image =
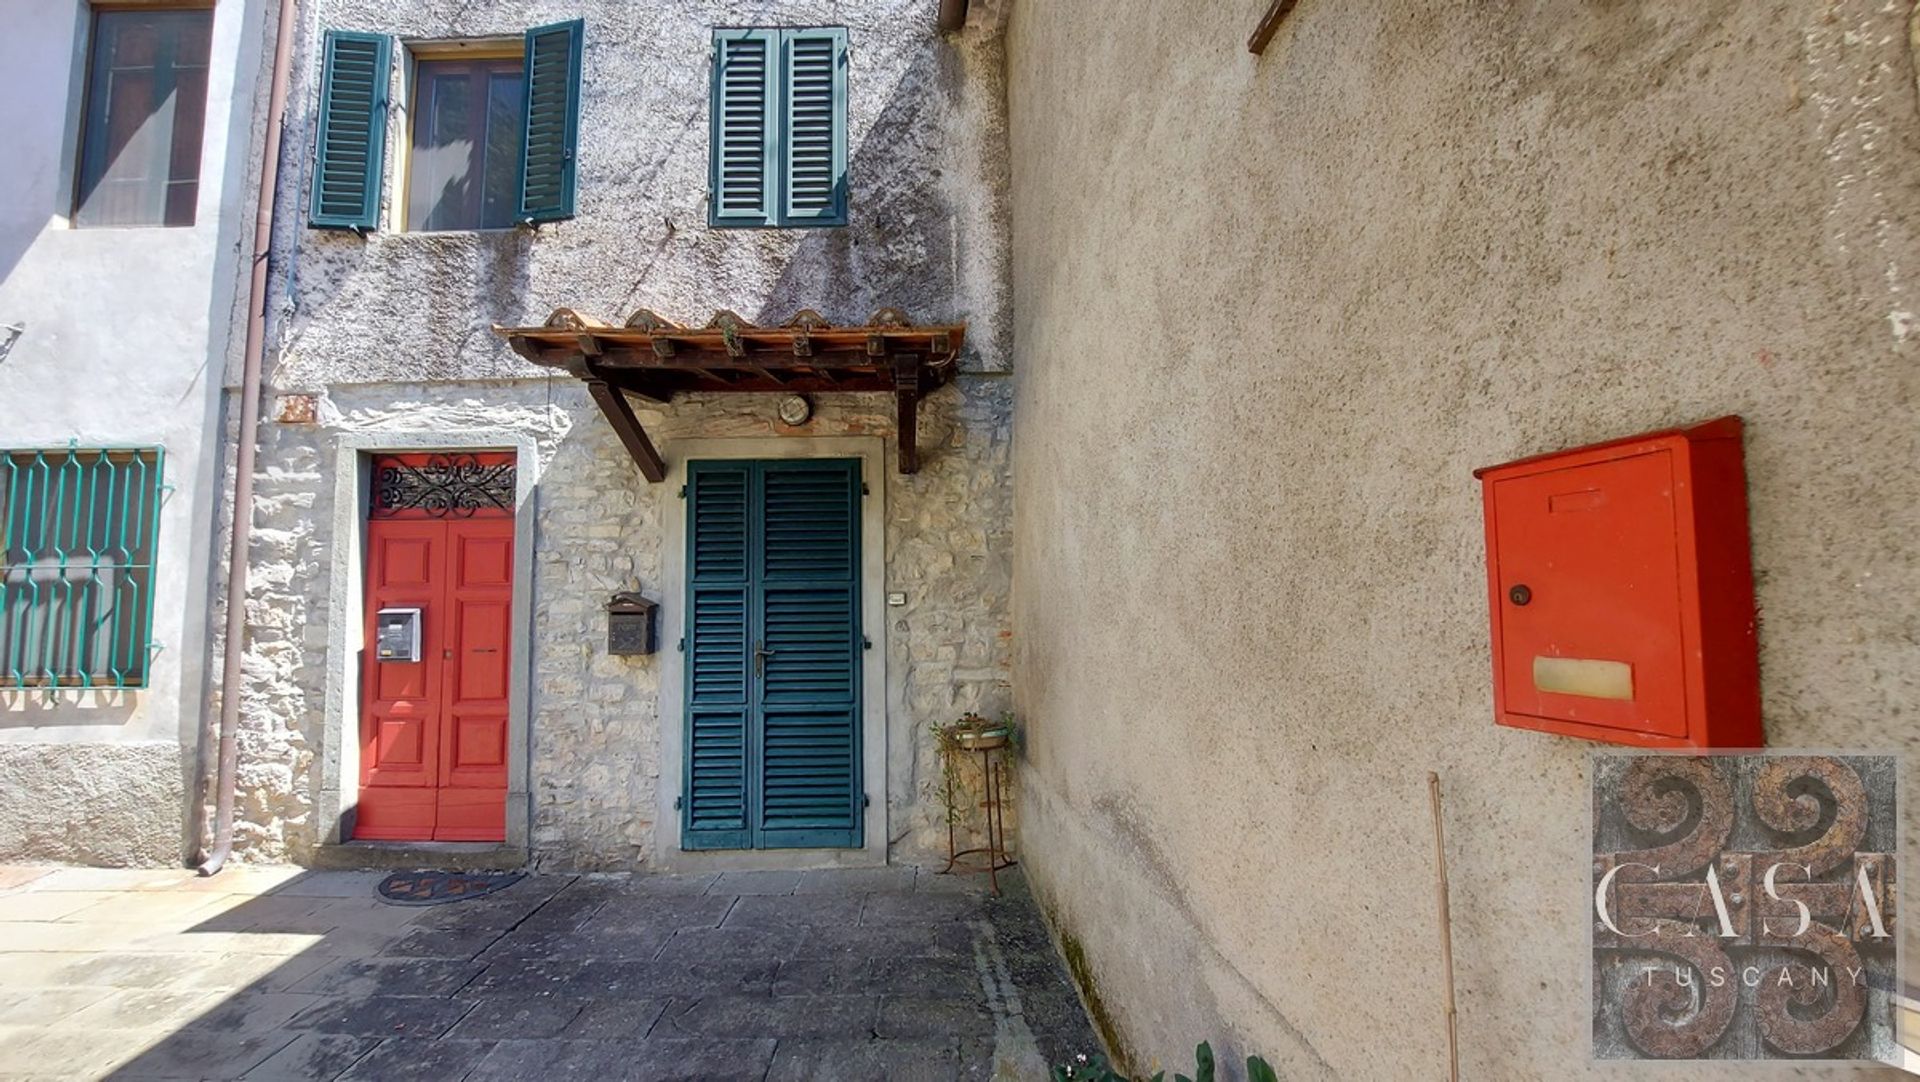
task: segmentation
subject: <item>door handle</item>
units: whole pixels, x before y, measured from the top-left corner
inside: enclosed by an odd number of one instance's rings
[[[755,661],[755,673],[756,677],[764,675],[766,659],[775,655],[776,651],[767,649],[762,642],[756,642],[754,653]]]

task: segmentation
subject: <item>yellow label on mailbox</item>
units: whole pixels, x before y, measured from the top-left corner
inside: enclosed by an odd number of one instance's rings
[[[1532,669],[1534,685],[1538,691],[1612,700],[1631,700],[1633,696],[1632,666],[1624,662],[1605,660],[1534,656]]]

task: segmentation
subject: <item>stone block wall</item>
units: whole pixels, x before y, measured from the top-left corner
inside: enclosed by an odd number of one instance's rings
[[[659,490],[648,487],[577,380],[541,380],[335,387],[320,399],[314,424],[265,424],[257,492],[242,738],[239,843],[244,859],[305,861],[328,832],[318,807],[320,746],[335,739],[324,710],[329,671],[344,661],[329,655],[327,625],[351,607],[328,595],[333,549],[352,510],[334,506],[334,447],[346,434],[508,432],[530,438],[539,448],[532,612],[514,615],[531,625],[533,678],[530,736],[531,850],[541,867],[572,869],[640,869],[652,858],[659,777],[659,667],[680,661],[669,643],[653,657],[618,658],[605,653],[605,600],[615,592],[639,587],[657,598],[666,538],[659,514]],[[908,478],[894,470],[892,402],[883,396],[819,395],[813,421],[796,431],[778,423],[769,396],[694,396],[667,407],[639,408],[642,423],[663,447],[677,438],[879,436],[888,438],[886,589],[908,597],[872,635],[887,656],[891,700],[906,706],[888,716],[888,800],[895,855],[913,858],[944,850],[939,764],[926,726],[974,710],[991,714],[1009,708],[1010,381],[974,374],[927,399],[921,421],[922,471]]]

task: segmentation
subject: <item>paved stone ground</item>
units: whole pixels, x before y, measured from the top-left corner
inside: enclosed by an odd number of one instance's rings
[[[394,907],[373,894],[381,874],[236,867],[205,881],[182,872],[0,867],[0,1078],[491,1079],[1044,1079],[1047,1065],[1096,1046],[1077,999],[1018,876],[1004,877],[1005,897],[988,897],[979,878],[936,876],[911,868],[658,877],[534,876],[490,897],[433,907]]]

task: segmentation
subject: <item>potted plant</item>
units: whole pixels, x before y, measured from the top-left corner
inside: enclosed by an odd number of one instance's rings
[[[960,821],[966,787],[961,776],[961,764],[966,754],[1007,747],[1015,740],[1015,721],[1012,712],[1003,713],[998,720],[990,720],[970,710],[956,721],[948,723],[933,723],[928,726],[940,758],[943,788],[940,794],[946,806],[947,820],[951,827]]]
[[[955,722],[945,727],[945,734],[954,749],[965,751],[979,751],[1003,747],[1011,740],[1013,728],[1012,715],[1008,714],[995,722],[973,712],[968,712]]]

